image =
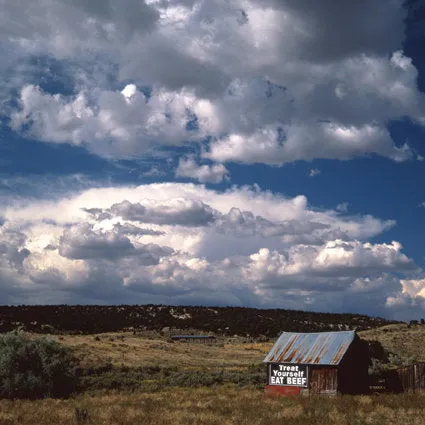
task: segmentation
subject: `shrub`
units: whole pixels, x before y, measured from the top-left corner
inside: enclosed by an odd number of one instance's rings
[[[392,366],[402,366],[403,364],[403,359],[399,356],[397,354],[393,353],[389,352],[391,353],[388,353],[388,363]]]
[[[371,360],[371,364],[368,369],[368,374],[370,375],[379,376],[383,374],[384,369],[382,361],[376,358],[372,358]]]
[[[75,410],[75,415],[76,421],[78,424],[86,422],[89,418],[89,414],[87,410],[88,409],[76,407]]]
[[[376,340],[370,340],[372,341],[368,341],[364,342],[368,345],[368,350],[370,358],[374,358],[384,363],[389,361],[388,360],[388,356],[380,342]],[[385,332],[388,329],[384,329]]]
[[[69,350],[54,341],[45,338],[31,339],[20,333],[8,333],[0,337],[0,397],[7,398],[28,398],[32,399],[46,397],[67,397],[75,388],[75,361]]]

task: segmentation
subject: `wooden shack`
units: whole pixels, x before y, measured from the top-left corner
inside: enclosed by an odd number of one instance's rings
[[[215,336],[205,335],[175,335],[171,336],[171,341],[175,341],[186,342],[197,343],[212,344],[216,342],[216,338]]]
[[[281,394],[285,395],[308,394],[323,394],[328,395],[369,393],[368,376],[369,355],[367,351],[354,331],[343,331],[339,332],[301,333],[283,332],[263,361],[267,364],[267,385],[265,389],[265,394]]]

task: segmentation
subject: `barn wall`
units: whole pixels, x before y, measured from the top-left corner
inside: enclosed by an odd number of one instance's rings
[[[338,392],[345,394],[365,394],[369,393],[369,374],[368,376],[369,356],[366,344],[356,336],[353,342],[350,346],[339,365],[338,372]]]
[[[266,385],[265,390],[265,395],[270,396],[293,396],[300,395],[302,392],[300,388],[299,387],[281,386],[270,385]]]

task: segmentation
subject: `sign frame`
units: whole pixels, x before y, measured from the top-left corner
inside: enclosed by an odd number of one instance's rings
[[[306,364],[280,363],[268,363],[268,385],[273,386],[283,386],[292,387],[309,388],[309,366]]]

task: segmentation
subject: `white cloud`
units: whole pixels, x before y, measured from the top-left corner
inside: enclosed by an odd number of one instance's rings
[[[286,139],[283,143],[278,137],[278,129],[274,127],[268,127],[251,134],[233,134],[218,140],[212,143],[209,151],[205,152],[204,156],[212,160],[224,162],[229,161],[236,161],[250,164],[254,163],[281,164],[301,160],[312,160],[316,158],[337,159],[350,159],[360,155],[377,154],[391,158],[396,161],[402,161],[411,157],[411,152],[407,146],[399,148],[394,146],[387,129],[376,125],[366,125],[359,127],[347,127],[332,123],[313,123],[309,124],[305,122],[301,125],[286,125],[282,127]]]
[[[60,58],[69,57],[91,51],[96,52],[102,49],[116,49],[123,43],[127,42],[135,35],[151,31],[155,26],[159,17],[158,12],[143,1],[125,0],[119,4],[112,1],[87,3],[78,0],[71,3],[59,0],[39,0],[25,5],[18,5],[3,1],[0,27],[3,40],[7,40],[24,49],[35,52],[52,54]]]
[[[120,234],[134,235],[137,236],[148,235],[157,236],[165,234],[165,232],[144,227],[142,228],[129,223],[123,224],[119,223],[119,222],[114,225],[114,230],[115,230]]]
[[[314,176],[322,174],[320,173],[322,172],[318,169],[314,168],[315,169],[310,169],[308,174],[310,178],[311,177],[315,177]]]
[[[130,84],[126,86],[125,87],[121,92],[125,98],[127,102],[131,103],[132,97],[136,96],[138,91],[136,85],[132,84]]]
[[[405,294],[412,298],[422,298],[425,303],[425,279],[411,279],[409,280],[401,280],[401,281],[403,288],[403,294]]]
[[[178,166],[175,172],[175,177],[186,177],[194,179],[202,183],[220,183],[224,180],[229,180],[229,172],[223,164],[203,165],[198,165],[194,159],[189,157],[190,158],[181,158],[179,161]]]
[[[153,166],[147,171],[142,173],[143,176],[150,177],[160,177],[165,175],[165,172],[161,171],[157,166]]]
[[[205,203],[201,201],[182,198],[174,198],[164,202],[159,202],[152,200],[145,200],[143,204],[126,201],[112,205],[108,212],[115,216],[119,216],[126,220],[164,225],[179,225],[192,227],[201,226],[206,226],[214,220],[218,212]]]
[[[288,198],[248,187],[233,188],[223,193],[192,184],[162,183],[130,187],[92,189],[55,201],[32,201],[25,205],[3,205],[0,209],[5,222],[0,228],[0,281],[3,302],[44,302],[134,302],[172,302],[187,302],[337,310],[343,305],[351,311],[370,309],[369,313],[391,315],[393,311],[400,315],[401,307],[387,300],[398,298],[417,299],[416,293],[406,291],[397,275],[413,272],[417,266],[403,253],[400,243],[370,243],[367,239],[382,233],[395,223],[368,216],[342,216],[336,211],[318,211],[309,209],[306,197]]]
[[[394,312],[394,317],[400,320],[408,321],[413,319],[417,319],[425,317],[425,280],[422,273],[416,278],[404,279],[400,280],[402,288],[401,290],[387,297],[386,302],[386,307]]]
[[[288,162],[318,158],[345,159],[374,154],[401,161],[413,156],[409,148],[396,146],[385,126],[393,119],[408,117],[420,123],[424,122],[424,98],[417,88],[417,70],[401,50],[404,34],[404,11],[401,0],[366,2],[354,6],[350,0],[341,1],[337,7],[330,1],[319,4],[310,0],[302,5],[291,0],[262,2],[247,0],[174,1],[140,2],[129,0],[119,4],[114,0],[89,6],[78,1],[72,5],[60,0],[37,0],[19,7],[6,2],[0,23],[6,51],[11,45],[21,58],[30,55],[50,55],[73,64],[75,83],[74,94],[70,96],[47,92],[20,79],[15,82],[20,92],[19,105],[12,118],[13,129],[44,141],[82,145],[100,156],[123,158],[141,155],[155,147],[204,141],[211,136],[211,144],[203,155],[218,162],[234,161],[248,163],[284,164]],[[108,71],[120,80],[111,88],[103,76]],[[144,95],[137,87],[152,87],[151,96]],[[192,129],[187,124],[194,119],[197,125]]]
[[[61,256],[71,259],[96,259],[117,260],[120,258],[131,256],[137,256],[140,263],[148,265],[157,263],[160,257],[171,254],[172,250],[152,244],[139,244],[135,246],[128,237],[123,235],[123,228],[117,227],[122,231],[118,233],[111,231],[94,231],[92,227],[87,223],[82,223],[65,230],[59,240],[59,244],[58,251]],[[128,230],[135,230],[131,228]]]
[[[246,277],[254,280],[275,283],[277,278],[292,277],[322,276],[342,278],[360,275],[393,270],[411,269],[415,267],[412,261],[400,252],[401,246],[395,242],[391,244],[378,244],[362,243],[357,241],[347,242],[337,240],[328,242],[321,246],[294,245],[282,253],[264,248],[260,249],[258,253],[252,254],[245,272]],[[284,280],[281,285],[285,285]]]
[[[104,90],[91,92],[91,97],[82,92],[75,96],[67,97],[59,95],[53,95],[43,92],[38,86],[28,85],[21,90],[20,97],[21,109],[13,114],[11,124],[14,129],[24,131],[27,135],[47,142],[64,143],[72,143],[76,145],[83,145],[93,152],[102,156],[124,158],[140,154],[159,144],[183,144],[194,138],[185,130],[190,118],[189,110],[194,112],[198,118],[199,130],[196,134],[196,138],[205,136],[216,127],[214,114],[210,115],[211,106],[209,101],[197,98],[189,91],[183,89],[178,92],[168,92],[162,89],[155,90],[149,98],[136,89],[134,85],[127,85],[121,92]]]
[[[83,146],[96,155],[109,158],[141,158],[153,153],[167,157],[167,147],[199,144],[201,157],[214,162],[204,166],[192,157],[181,158],[175,174],[205,183],[220,183],[229,177],[225,162],[280,164],[319,158],[345,160],[361,156],[380,155],[400,162],[419,155],[394,141],[387,127],[392,119],[407,117],[422,126],[425,122],[424,95],[417,90],[417,71],[411,60],[402,53],[405,11],[402,0],[377,0],[373,2],[294,0],[168,0],[81,1],[41,0],[10,2],[2,0],[0,22],[0,76],[0,109],[15,131],[37,140]],[[235,187],[222,193],[194,184],[156,184],[133,187],[88,188],[90,181],[71,184],[82,191],[59,198],[67,179],[53,193],[49,175],[42,184],[3,178],[3,185],[25,188],[26,196],[11,200],[1,192],[0,213],[0,297],[6,302],[126,301],[163,302],[208,302],[331,309],[369,309],[374,313],[403,315],[412,308],[422,309],[422,278],[399,277],[414,267],[398,242],[373,243],[369,241],[396,223],[367,215],[348,216],[346,202],[329,211],[311,209],[305,196],[287,198],[253,187]],[[58,71],[67,81],[62,93],[50,82]],[[50,194],[54,201],[34,201],[28,192]],[[158,177],[166,167],[156,165],[143,176]]]
[[[341,203],[336,206],[336,210],[340,212],[346,212],[348,211],[349,203],[347,202],[343,202]]]

